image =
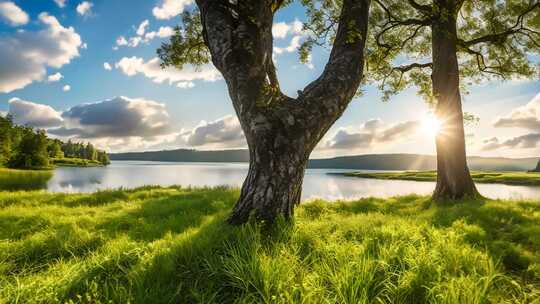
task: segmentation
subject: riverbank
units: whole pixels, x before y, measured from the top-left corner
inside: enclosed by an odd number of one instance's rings
[[[95,160],[91,160],[76,158],[53,158],[52,157],[51,162],[54,166],[67,167],[100,167],[105,165],[100,162]]]
[[[352,202],[336,202],[316,201],[298,206],[294,226],[282,223],[268,231],[254,224],[239,228],[229,226],[224,222],[239,193],[237,189],[205,188],[199,189],[144,187],[132,190],[103,191],[92,194],[54,194],[43,192],[0,192],[0,303],[63,303],[68,301],[90,303],[233,303],[364,303],[369,302],[436,303],[533,302],[540,294],[540,201],[471,201],[458,204],[435,204],[426,197],[410,196],[387,199],[365,199]]]
[[[40,189],[45,188],[49,179],[52,177],[53,173],[51,169],[31,170],[22,170],[14,169],[0,168],[0,191],[5,190],[17,190]]]
[[[472,171],[471,175],[474,181],[478,183],[493,183],[513,185],[540,186],[540,172],[490,172]],[[347,176],[376,179],[399,180],[426,181],[436,181],[437,175],[436,171],[406,171],[402,172],[388,172],[368,173],[362,172],[336,173]]]

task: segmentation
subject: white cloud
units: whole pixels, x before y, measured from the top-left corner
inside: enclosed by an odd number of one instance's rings
[[[153,82],[158,83],[168,82],[171,85],[176,85],[180,87],[188,87],[190,86],[183,83],[190,82],[197,80],[214,81],[221,79],[221,73],[211,65],[205,65],[199,68],[196,68],[192,66],[186,66],[181,70],[173,68],[169,68],[161,69],[159,58],[154,58],[146,62],[142,58],[135,57],[124,57],[114,65],[116,68],[121,70],[126,76],[133,76],[140,73],[146,77],[152,79]]]
[[[107,62],[106,61],[103,65],[104,69],[107,70],[112,70],[112,66]]]
[[[65,7],[66,1],[67,0],[54,0],[55,3],[61,8]]]
[[[54,74],[48,76],[48,79],[47,77],[48,82],[56,82],[63,78],[63,75],[60,73],[58,72]]]
[[[64,92],[67,92],[71,90],[71,86],[69,85],[64,85],[62,89]]]
[[[47,27],[39,32],[25,31],[17,31],[11,35],[0,37],[0,65],[2,68],[0,75],[0,93],[8,93],[23,88],[34,81],[40,81],[46,76],[46,67],[59,68],[68,63],[74,58],[79,56],[79,48],[82,44],[81,38],[72,27],[66,28],[61,25],[56,18],[45,13],[39,14],[39,22]]]
[[[178,82],[177,85],[178,88],[192,88],[196,85],[192,82],[190,81],[188,82]]]
[[[246,143],[244,135],[239,122],[235,116],[228,115],[214,121],[208,122],[203,121],[190,132],[186,132],[183,136],[187,144],[194,147],[211,145],[215,147],[225,147],[229,148],[240,147],[245,147]]]
[[[184,11],[185,7],[193,3],[193,0],[163,0],[162,5],[154,7],[152,11],[153,15],[158,19],[169,19],[174,17],[178,15]]]
[[[498,137],[493,137],[489,139],[484,140],[482,150],[508,149],[512,149],[519,148],[526,149],[535,148],[540,146],[540,133],[530,133],[527,134],[511,138],[501,141]]]
[[[273,49],[274,53],[279,55],[285,53],[290,53],[296,51],[301,46],[300,41],[302,38],[302,36],[298,36],[300,35],[292,37],[292,38],[288,46],[284,47],[274,47]]]
[[[142,36],[145,34],[146,30],[146,29],[149,25],[149,20],[144,20],[138,27],[136,31],[137,35]]]
[[[170,128],[169,115],[164,104],[155,101],[138,98],[130,98],[121,96],[110,99],[93,103],[78,105],[62,113],[63,123],[61,128],[53,129],[49,129],[48,132],[55,135],[65,137],[88,138],[125,138],[129,137],[146,138],[151,138],[159,135],[170,134]]]
[[[50,106],[22,100],[18,98],[13,98],[9,100],[9,114],[13,116],[14,122],[21,125],[28,125],[39,128],[44,128],[57,127],[61,125],[63,121],[60,113],[56,111]]]
[[[127,38],[127,39],[123,36],[118,37],[116,41],[116,46],[126,46],[134,48],[144,43],[148,43],[155,38],[166,38],[174,35],[174,28],[167,26],[162,26],[156,31],[145,32],[149,24],[146,19],[145,22],[141,23],[141,24],[137,30],[137,36]]]
[[[128,42],[124,36],[119,36],[116,41],[116,44],[119,46],[128,45]]]
[[[332,149],[354,149],[371,148],[375,145],[380,144],[385,144],[398,141],[409,138],[417,134],[421,123],[418,121],[407,121],[385,126],[383,122],[379,119],[373,119],[366,122],[359,128],[348,127],[346,128],[341,128],[333,135],[322,144],[321,148]]]
[[[282,39],[289,35],[302,35],[303,33],[303,23],[298,20],[294,20],[294,21],[290,23],[282,22],[274,23],[272,27],[272,33],[274,38],[277,39]]]
[[[84,1],[77,5],[76,10],[79,15],[83,16],[87,16],[91,15],[92,11],[91,10],[94,5],[92,2],[86,1]]]
[[[146,33],[145,36],[145,40],[146,42],[151,40],[155,38],[156,37],[162,38],[166,38],[171,36],[174,35],[174,30],[172,27],[166,26],[164,27],[160,27],[158,31],[154,31]]]
[[[26,25],[29,21],[29,15],[25,12],[14,3],[10,1],[0,2],[0,18],[9,24],[13,26]]]
[[[499,117],[494,124],[495,127],[514,127],[527,129],[540,132],[540,92],[528,103],[524,106],[519,107],[515,109],[508,115],[503,117]]]

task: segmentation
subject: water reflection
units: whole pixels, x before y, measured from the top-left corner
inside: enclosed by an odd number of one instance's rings
[[[55,192],[90,192],[98,190],[123,187],[130,188],[146,185],[153,185],[212,186],[223,185],[240,186],[247,173],[248,164],[212,163],[179,163],[157,162],[115,161],[109,167],[83,168],[58,168],[48,184],[48,190]],[[352,199],[371,196],[382,197],[387,197],[414,193],[428,195],[434,190],[434,182],[428,182],[367,179],[328,174],[332,172],[346,172],[354,170],[325,169],[308,169],[304,178],[303,199],[321,198],[334,200],[339,199]],[[492,198],[517,199],[540,199],[540,187],[520,186],[512,186],[496,184],[478,184],[480,193]]]

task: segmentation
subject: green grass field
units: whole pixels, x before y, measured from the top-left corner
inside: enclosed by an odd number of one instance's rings
[[[75,158],[52,158],[50,163],[56,166],[75,167],[92,167],[103,166],[103,164],[99,162],[94,160],[90,160]]]
[[[488,172],[472,171],[471,175],[474,181],[480,183],[497,183],[515,185],[523,185],[540,186],[540,173],[534,172]],[[436,171],[406,171],[402,172],[393,172],[371,173],[356,172],[350,173],[343,173],[344,175],[364,178],[385,179],[407,180],[422,181],[435,181],[437,175]]]
[[[228,226],[224,221],[238,194],[238,190],[222,188],[196,189],[145,187],[137,189],[100,192],[93,194],[53,194],[41,191],[0,192],[0,303],[353,303],[538,303],[540,296],[540,201],[473,201],[457,204],[434,203],[425,197],[410,196],[388,199],[367,199],[351,202],[335,202],[315,201],[298,207],[294,224],[280,223],[269,229],[253,223],[240,228]]]
[[[14,169],[0,168],[0,190],[31,190],[42,189],[46,188],[47,182],[52,176],[53,172],[50,170],[20,170]]]

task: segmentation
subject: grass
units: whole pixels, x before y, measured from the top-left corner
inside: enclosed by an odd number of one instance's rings
[[[224,221],[238,194],[238,190],[225,188],[204,188],[200,189],[145,187],[136,189],[99,192],[92,194],[54,194],[40,191],[28,192],[0,192],[0,303],[336,303],[538,303],[540,298],[540,201],[474,201],[458,204],[433,203],[425,197],[410,196],[387,199],[364,199],[352,202],[315,201],[298,207],[294,225],[281,222],[269,229],[253,223],[240,228],[228,226]]]
[[[471,175],[474,181],[480,183],[497,183],[515,185],[521,185],[540,186],[540,173],[532,172],[490,172],[472,171]],[[426,181],[435,181],[437,176],[436,171],[406,171],[402,172],[392,172],[370,173],[357,172],[347,173],[343,175],[363,178],[386,179],[403,180]]]
[[[50,170],[22,170],[14,169],[0,168],[0,190],[31,190],[42,189],[46,188],[48,180],[52,177],[53,172]]]
[[[51,158],[51,163],[56,166],[73,167],[94,167],[103,166],[103,164],[95,160],[91,160],[76,158]]]

